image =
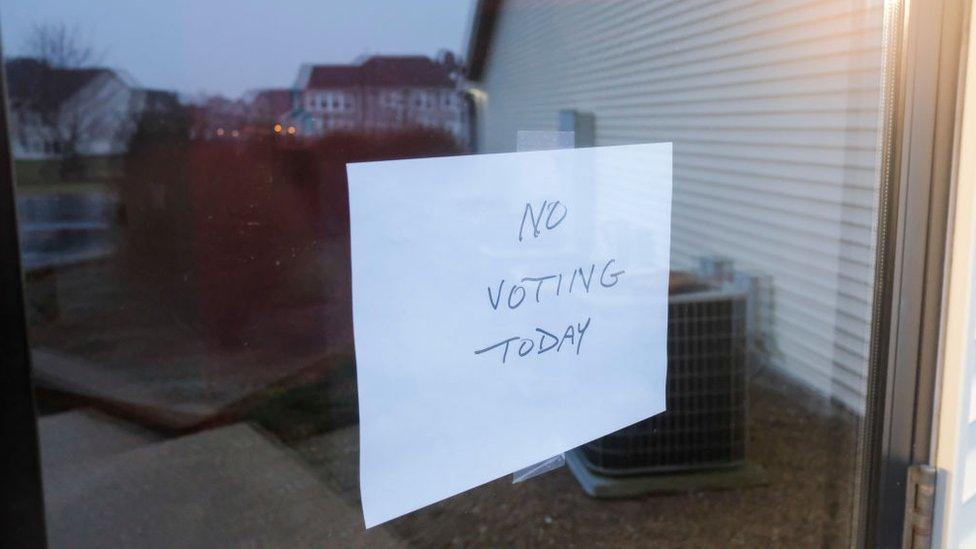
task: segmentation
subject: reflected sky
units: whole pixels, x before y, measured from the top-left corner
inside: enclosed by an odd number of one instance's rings
[[[401,0],[357,0],[353,2],[310,0],[270,1],[192,0],[154,1],[0,0],[0,25],[4,50],[9,57],[23,54],[30,31],[35,24],[56,22],[75,27],[86,42],[102,53],[102,64],[125,70],[144,87],[170,89],[189,94],[204,92],[237,96],[250,89],[291,85],[302,62],[347,63],[363,53],[399,54],[412,53],[433,55],[443,47],[461,53],[472,0],[425,0],[422,4]]]

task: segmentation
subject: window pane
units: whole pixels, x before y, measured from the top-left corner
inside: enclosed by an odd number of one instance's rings
[[[269,1],[235,9],[189,2],[83,6],[63,0],[0,0],[21,239],[37,392],[49,534],[52,545],[241,545],[482,545],[838,546],[850,543],[868,380],[883,98],[885,5],[875,0],[792,2],[551,1],[433,2],[425,9],[392,0],[370,0],[341,7],[308,3],[293,13]],[[515,152],[521,131],[570,132],[576,147],[673,142],[673,178],[666,412],[566,452],[569,466],[517,483],[503,477],[369,530],[363,528],[358,475],[359,432],[346,164],[361,161]],[[599,197],[626,209],[628,196]]]

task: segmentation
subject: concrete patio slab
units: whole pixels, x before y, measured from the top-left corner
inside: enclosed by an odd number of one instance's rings
[[[50,390],[70,396],[70,400],[96,406],[150,425],[173,431],[186,431],[225,420],[246,400],[267,387],[298,374],[322,357],[321,353],[303,357],[290,357],[267,367],[249,357],[227,358],[212,361],[226,371],[211,377],[198,373],[181,375],[161,372],[165,369],[152,364],[141,364],[129,369],[121,368],[116,364],[96,361],[45,348],[33,348],[32,365],[36,387],[42,390]],[[208,357],[196,357],[199,361],[206,362]]]
[[[365,531],[361,515],[316,478],[287,450],[246,424],[238,424],[131,450],[78,470],[78,474],[50,488],[47,502],[49,539],[51,547],[214,547],[235,546],[280,547],[396,547],[400,544],[384,530]]]
[[[42,467],[46,480],[54,474],[100,461],[112,456],[161,441],[162,437],[156,433],[89,409],[78,409],[41,417],[38,422]]]

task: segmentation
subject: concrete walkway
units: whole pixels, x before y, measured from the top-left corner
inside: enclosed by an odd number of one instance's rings
[[[311,353],[307,356],[287,357],[272,365],[265,366],[248,355],[209,362],[206,356],[182,357],[185,362],[194,360],[222,369],[209,381],[204,374],[170,374],[161,366],[142,364],[129,369],[121,368],[116,364],[89,360],[50,349],[34,348],[32,352],[32,368],[36,387],[50,389],[71,395],[79,402],[96,403],[102,408],[109,408],[126,417],[170,430],[187,431],[231,413],[235,406],[262,389],[298,373],[322,354]],[[179,363],[175,358],[166,364]]]
[[[52,547],[221,547],[232,546],[291,547],[395,547],[399,544],[384,530],[365,531],[360,513],[317,479],[287,450],[244,423],[164,441],[145,431],[98,414],[74,411],[40,420],[44,469],[49,541]]]

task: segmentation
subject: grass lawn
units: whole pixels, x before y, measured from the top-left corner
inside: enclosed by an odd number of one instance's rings
[[[81,178],[65,180],[60,176],[60,160],[15,160],[14,167],[18,193],[24,194],[64,193],[77,192],[95,192],[108,190],[112,181],[122,176],[122,158],[115,156],[106,157],[90,157],[82,159]]]

